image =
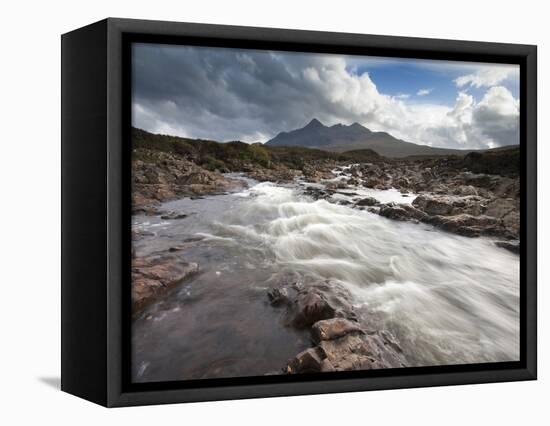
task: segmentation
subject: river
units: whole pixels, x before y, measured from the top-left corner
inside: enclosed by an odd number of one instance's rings
[[[138,382],[280,374],[288,359],[310,346],[310,334],[284,325],[284,308],[274,308],[267,303],[266,292],[294,272],[338,281],[352,293],[359,318],[367,328],[389,330],[397,337],[410,366],[508,361],[519,359],[519,256],[497,246],[488,238],[468,238],[440,231],[429,225],[394,221],[370,212],[323,200],[315,200],[303,193],[306,182],[282,185],[247,180],[249,188],[238,192],[195,199],[186,198],[164,203],[162,209],[189,214],[185,219],[164,221],[158,216],[133,216],[133,227],[146,235],[133,244],[139,256],[181,245],[185,260],[199,263],[200,272],[171,291],[134,321],[132,335],[133,379]],[[414,194],[404,197],[396,190],[381,191],[354,188],[340,191],[333,198],[338,201],[373,196],[383,202],[412,202]]]

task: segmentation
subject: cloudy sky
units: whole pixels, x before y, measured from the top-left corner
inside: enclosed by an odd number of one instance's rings
[[[133,83],[132,116],[133,126],[157,133],[224,141],[264,142],[281,132],[302,127],[315,117],[326,125],[360,123],[374,131],[386,131],[397,137],[411,142],[440,147],[467,148],[486,148],[519,143],[519,66],[505,65],[299,53],[150,44],[134,44],[133,49]]]

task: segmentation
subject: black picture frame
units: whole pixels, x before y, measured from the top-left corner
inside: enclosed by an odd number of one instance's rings
[[[62,41],[62,390],[105,406],[122,406],[357,391],[511,381],[536,379],[537,205],[536,199],[537,105],[537,46],[525,45],[259,28],[109,18],[63,35]],[[520,135],[521,169],[520,338],[521,360],[517,362],[424,367],[369,371],[199,380],[199,381],[132,384],[129,376],[130,282],[130,89],[129,44],[135,41],[309,52],[340,53],[395,57],[520,64]]]

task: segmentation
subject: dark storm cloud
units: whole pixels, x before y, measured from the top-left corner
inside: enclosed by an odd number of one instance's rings
[[[353,69],[368,67],[369,58],[351,58],[342,56],[198,47],[143,44],[133,46],[133,125],[152,132],[223,141],[235,140],[254,141],[265,141],[281,132],[301,127],[315,117],[327,125],[358,122],[376,131],[385,131],[409,141],[437,146],[469,148],[497,146],[517,142],[518,109],[517,101],[505,87],[491,87],[480,102],[463,92],[457,93],[456,105],[417,103],[405,96],[394,97],[381,93],[366,71],[358,75]],[[473,72],[471,63],[467,72]]]
[[[194,137],[209,138],[220,140],[245,139],[251,140],[271,137],[283,129],[299,127],[311,119],[311,110],[320,110],[319,101],[313,92],[303,91],[303,80],[300,70],[310,59],[297,54],[281,56],[268,52],[248,52],[236,50],[144,45],[136,45],[134,49],[133,89],[135,109],[134,114],[135,125],[154,131],[171,130]]]

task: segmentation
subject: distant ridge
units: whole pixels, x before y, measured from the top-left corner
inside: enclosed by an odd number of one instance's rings
[[[437,148],[416,144],[398,139],[386,132],[374,132],[358,123],[348,125],[338,124],[328,127],[315,118],[302,128],[286,132],[282,132],[272,139],[266,142],[267,146],[274,146],[304,147],[320,149],[335,152],[343,152],[370,149],[385,157],[401,158],[403,157],[420,156],[463,155],[476,150],[468,150]]]

